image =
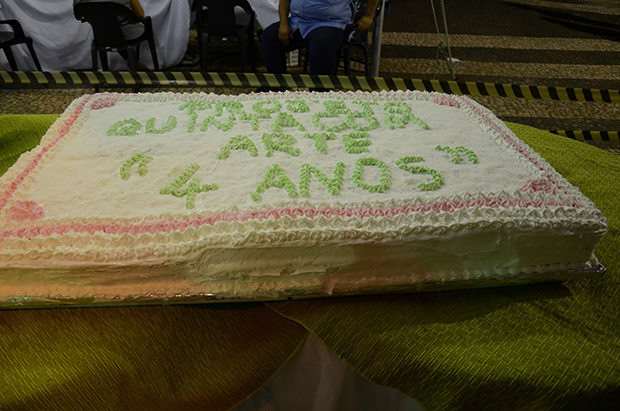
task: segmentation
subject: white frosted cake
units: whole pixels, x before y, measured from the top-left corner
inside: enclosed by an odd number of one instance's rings
[[[606,220],[592,202],[554,170],[488,110],[468,98],[423,92],[339,93],[289,92],[235,96],[196,94],[95,94],[78,98],[52,126],[35,149],[23,155],[0,180],[0,301],[133,301],[214,296],[224,298],[274,298],[412,290],[422,285],[548,275],[596,268],[598,263],[592,251],[606,230]]]

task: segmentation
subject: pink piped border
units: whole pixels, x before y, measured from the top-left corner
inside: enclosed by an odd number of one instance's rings
[[[577,203],[577,200],[563,187],[556,181],[554,177],[550,175],[540,163],[530,155],[524,147],[520,145],[478,107],[473,104],[467,99],[461,99],[473,112],[479,116],[490,126],[502,136],[505,141],[536,167],[545,173],[545,178],[559,190],[573,198]]]
[[[269,210],[247,211],[181,220],[175,220],[123,225],[118,223],[78,223],[60,224],[52,226],[33,226],[0,231],[0,243],[8,238],[23,238],[28,239],[38,236],[48,237],[54,234],[61,235],[71,233],[94,235],[100,233],[118,235],[129,234],[135,236],[143,234],[169,233],[173,231],[184,231],[188,228],[192,227],[197,229],[206,225],[212,226],[219,222],[245,222],[251,220],[281,219],[286,216],[293,218],[305,217],[314,218],[322,216],[327,218],[336,217],[383,218],[393,218],[399,215],[408,215],[414,213],[424,214],[430,212],[436,213],[463,210],[476,206],[495,208],[527,207],[544,208],[560,206],[576,207],[576,204],[566,201],[538,201],[508,198],[492,198],[463,201],[445,201],[428,204],[393,207],[385,207],[354,209],[341,208],[337,209],[319,209],[304,207],[285,208]]]
[[[36,166],[37,167],[43,156],[63,138],[66,136],[77,119],[92,96],[88,95],[76,108],[74,112],[69,117],[61,127],[59,135],[46,146],[41,149],[24,169],[17,176],[0,197],[0,213],[5,208],[8,202],[19,186]]]
[[[527,207],[544,208],[559,206],[583,208],[572,195],[572,201],[536,201],[520,199],[504,198],[473,200],[456,202],[452,201],[443,201],[430,204],[395,207],[348,209],[285,208],[262,211],[248,211],[182,220],[177,220],[125,225],[118,223],[96,224],[79,222],[49,226],[32,226],[0,231],[0,242],[10,238],[24,238],[28,239],[38,236],[48,237],[54,234],[81,233],[95,234],[100,233],[119,235],[127,234],[136,235],[142,234],[169,233],[176,230],[183,231],[191,227],[198,228],[205,225],[213,225],[221,221],[234,221],[243,222],[251,220],[263,221],[270,218],[279,219],[286,216],[294,218],[301,217],[356,217],[363,218],[394,217],[401,214],[450,212],[477,206],[495,208]],[[39,163],[44,154],[66,136],[92,96],[86,96],[62,126],[58,137],[43,148],[15,179],[0,197],[0,212],[4,208],[21,183]],[[444,100],[436,104],[456,105],[464,103],[496,131],[516,150],[540,170],[545,171],[544,167],[489,117],[467,99],[456,99],[450,96],[450,101]],[[562,192],[569,194],[552,176],[546,173],[546,178]]]
[[[9,208],[8,212],[7,221],[32,221],[44,218],[45,216],[45,212],[43,208],[38,204],[34,201],[25,201],[19,200],[13,207]]]

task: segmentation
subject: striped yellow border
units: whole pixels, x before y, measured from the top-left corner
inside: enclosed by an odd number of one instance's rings
[[[557,135],[570,138],[581,141],[601,141],[620,142],[620,132],[616,131],[589,131],[579,130],[575,131],[567,130],[547,130],[550,132]]]
[[[0,88],[87,87],[167,87],[217,87],[318,88],[352,90],[411,90],[428,91],[460,95],[482,96],[588,102],[609,103],[620,104],[620,90],[610,90],[556,87],[433,80],[393,78],[331,76],[299,74],[238,73],[192,72],[131,72],[127,71],[111,72],[0,72]]]

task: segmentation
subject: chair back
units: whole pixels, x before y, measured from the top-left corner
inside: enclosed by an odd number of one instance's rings
[[[355,23],[365,14],[368,4],[368,0],[354,0],[351,4],[353,8],[353,15],[352,19],[353,23]]]
[[[21,25],[17,20],[0,20],[0,35],[5,37],[1,37],[2,41],[8,41],[16,39],[25,38],[25,34]],[[10,31],[6,31],[3,26],[8,26],[6,25],[10,26]]]
[[[251,15],[252,10],[247,0],[195,0],[193,6],[196,11],[197,23],[199,31],[206,32],[211,36],[222,37],[230,37],[238,34],[238,27],[236,21],[234,8],[238,6],[242,8]]]
[[[353,29],[348,31],[349,34],[347,40],[348,43],[368,43],[368,34],[360,31],[356,29],[356,24],[359,20],[366,12],[368,5],[368,0],[353,0],[352,4],[353,10]],[[376,11],[375,9],[373,24],[374,25],[378,16],[380,9],[382,6],[381,0],[380,1]]]
[[[119,16],[125,17],[132,22],[139,22],[138,17],[129,9],[121,4],[109,2],[95,2],[93,3],[79,3],[74,6],[74,14],[77,20],[90,23],[93,29],[95,40],[98,45],[115,48],[120,47],[126,47],[126,41],[121,30],[118,19]]]

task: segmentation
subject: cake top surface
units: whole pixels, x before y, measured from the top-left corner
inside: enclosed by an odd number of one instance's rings
[[[545,210],[602,219],[593,204],[518,138],[488,110],[468,98],[421,92],[337,93],[289,92],[232,96],[197,94],[89,94],[75,101],[48,131],[37,148],[26,154],[0,179],[0,241],[79,233],[110,235],[168,232],[224,221],[232,222],[299,217],[392,218],[400,214],[418,214],[426,220],[440,214],[477,210],[491,217],[516,208],[529,208],[542,217]]]

